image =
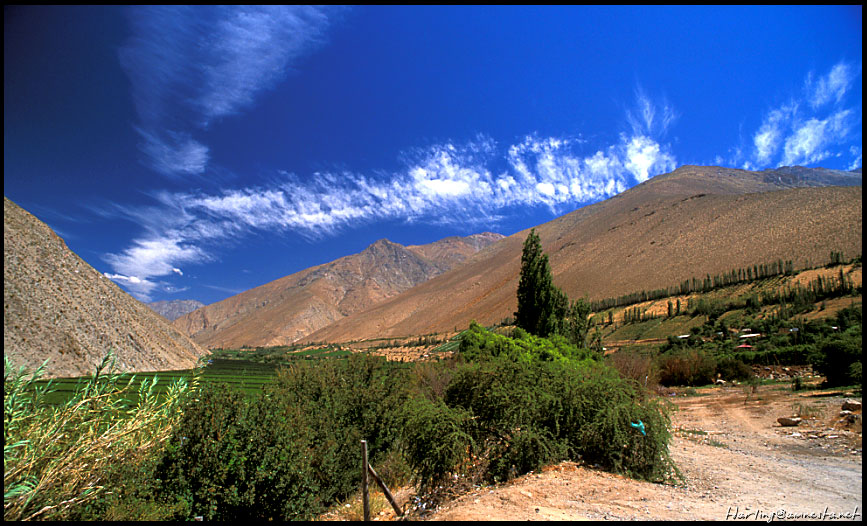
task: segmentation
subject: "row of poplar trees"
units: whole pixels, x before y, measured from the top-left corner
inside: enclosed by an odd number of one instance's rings
[[[568,296],[558,287],[554,285],[547,254],[543,253],[539,236],[532,228],[523,246],[520,279],[517,291],[517,310],[515,320],[517,326],[534,335],[544,337],[559,334],[565,337],[572,343],[580,347],[586,347],[590,323],[589,316],[591,312],[590,304],[585,299],[570,302]]]

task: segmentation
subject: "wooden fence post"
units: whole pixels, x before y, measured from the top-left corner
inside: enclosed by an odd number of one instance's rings
[[[383,491],[387,499],[392,506],[398,518],[402,517],[403,514],[393,495],[387,487],[384,482],[372,467],[368,465],[370,473],[374,479]]]
[[[368,458],[367,444],[366,440],[361,440],[362,448],[362,496],[364,521],[370,521],[369,494],[369,475],[373,477],[375,482],[380,486],[389,502],[392,506],[398,518],[401,518],[403,514],[394,497],[384,482],[369,463]]]
[[[369,487],[368,470],[369,466],[368,461],[367,440],[361,440],[363,461],[362,468],[362,489],[363,511],[363,521],[370,521],[370,514],[368,488]]]

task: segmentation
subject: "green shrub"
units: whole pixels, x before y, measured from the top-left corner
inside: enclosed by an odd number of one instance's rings
[[[720,358],[717,362],[716,367],[717,376],[728,381],[744,381],[750,378],[753,374],[751,368],[739,359],[728,356]]]
[[[146,465],[169,434],[173,423],[180,417],[179,405],[188,391],[186,379],[175,382],[162,394],[156,394],[157,379],[140,382],[138,392],[133,388],[134,379],[113,373],[113,356],[109,352],[91,376],[60,404],[46,403],[53,387],[38,385],[45,364],[30,375],[4,359],[4,520],[73,520],[98,514],[112,499],[112,486],[121,482],[124,476],[122,466]],[[152,517],[163,518],[162,512],[151,505]]]
[[[547,429],[532,426],[516,428],[493,445],[487,455],[490,459],[487,469],[487,475],[494,480],[509,480],[517,475],[536,470],[547,464],[557,462],[568,457],[564,441],[556,439]]]
[[[200,515],[208,520],[269,519],[309,519],[322,505],[317,499],[318,489],[309,452],[313,445],[313,438],[303,414],[289,406],[274,406],[274,400],[263,394],[251,397],[230,390],[224,385],[206,386],[195,401],[190,402],[185,409],[184,416],[166,447],[166,453],[156,473],[164,483],[164,490],[188,501],[191,515]]]
[[[847,385],[861,383],[861,374],[862,334],[860,325],[853,325],[841,334],[834,335],[827,338],[819,344],[815,352],[810,355],[809,359],[815,370],[826,377],[826,384],[830,386]]]
[[[641,405],[630,402],[625,393],[612,392],[610,387],[597,395],[600,399],[608,394],[612,402],[603,405],[595,413],[592,420],[580,429],[575,445],[584,455],[587,460],[601,464],[604,468],[638,478],[655,481],[669,480],[680,476],[669,455],[668,444],[671,440],[669,409],[665,402],[658,399],[647,399]],[[630,424],[644,423],[645,435]]]
[[[716,363],[712,356],[699,349],[686,348],[659,355],[658,362],[660,374],[660,384],[667,386],[677,385],[688,386],[706,385],[713,382],[716,369]]]
[[[219,385],[205,390],[185,408],[184,418],[173,434],[158,473],[166,493],[176,495],[188,502],[191,515],[200,515],[210,520],[234,520],[240,518],[275,520],[310,519],[327,506],[345,498],[357,490],[360,480],[360,440],[368,440],[371,464],[393,456],[403,426],[401,408],[405,400],[406,368],[387,362],[384,358],[354,355],[347,359],[308,363],[302,362],[279,373],[276,381],[261,392],[248,396]]]
[[[605,468],[652,480],[664,480],[677,472],[668,455],[667,445],[670,438],[669,406],[653,401],[638,382],[620,377],[615,369],[593,359],[589,351],[566,347],[555,338],[548,340],[519,333],[512,340],[473,327],[461,347],[461,356],[471,356],[476,360],[457,369],[446,391],[445,402],[450,408],[459,407],[472,416],[470,428],[463,428],[471,435],[476,446],[475,455],[488,460],[488,479],[501,480],[551,462],[572,458],[600,464]],[[640,420],[645,423],[648,435],[643,435],[630,425]]]
[[[296,408],[307,417],[307,421],[316,440],[316,470],[323,502],[331,502],[343,499],[356,490],[360,482],[360,440],[367,439],[370,463],[375,465],[388,455],[389,451],[398,447],[404,425],[402,407],[408,396],[408,389],[411,384],[407,366],[386,360],[382,357],[354,354],[346,359],[315,363],[301,363],[280,373],[272,389],[282,405]]]
[[[556,334],[548,338],[535,336],[520,328],[516,328],[511,338],[490,332],[473,321],[468,330],[463,333],[459,349],[460,356],[467,361],[481,361],[503,356],[510,360],[527,362],[538,361],[553,361],[593,359],[597,358],[596,354],[591,350],[579,347],[569,342],[564,336]]]
[[[407,401],[405,408],[405,425],[403,435],[408,464],[418,477],[422,491],[429,490],[446,479],[451,473],[460,470],[461,464],[468,459],[468,453],[472,448],[473,440],[468,432],[470,415],[464,410],[449,407],[441,400],[430,400],[425,397],[416,397]]]

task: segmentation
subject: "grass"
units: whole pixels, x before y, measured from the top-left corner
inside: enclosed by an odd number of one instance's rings
[[[792,404],[792,411],[793,415],[803,418],[812,418],[821,416],[823,410],[822,407],[797,402]]]
[[[604,340],[630,340],[660,338],[666,338],[670,335],[690,334],[690,328],[700,326],[706,322],[707,316],[691,316],[682,314],[671,318],[662,317],[645,321],[619,325],[610,332],[604,333]]]
[[[697,391],[695,387],[687,387],[683,392],[684,397],[685,396],[706,396],[710,393],[704,393]]]
[[[680,429],[676,430],[680,433],[683,433],[693,435],[705,435],[709,434],[706,431],[694,429]]]
[[[344,501],[339,503],[333,507],[331,512],[327,514],[328,518],[333,520],[350,521],[358,522],[364,520],[363,503],[360,491]],[[376,518],[383,512],[393,511],[391,506],[386,497],[371,478],[369,489],[369,509],[371,518]]]
[[[97,379],[101,390],[107,388],[109,383],[114,385],[129,384],[123,395],[125,404],[134,404],[139,402],[139,391],[145,384],[155,395],[164,396],[178,380],[190,383],[194,381],[206,383],[224,383],[248,393],[257,391],[276,377],[278,367],[273,364],[264,364],[250,361],[213,358],[200,369],[176,370],[130,374],[124,373],[102,376]],[[83,389],[93,382],[93,375],[80,377],[47,379],[36,378],[30,384],[31,389],[47,389],[40,402],[55,405],[65,403]]]
[[[195,380],[204,384],[218,383],[227,385],[248,394],[256,393],[275,379],[279,369],[298,360],[311,360],[348,357],[353,352],[330,346],[308,349],[298,347],[278,346],[252,349],[217,349],[200,361],[201,368],[138,373],[134,374],[124,373],[111,375],[112,382],[130,384],[126,392],[125,404],[138,404],[137,394],[141,385],[154,383],[152,387],[155,394],[162,396],[178,381],[191,382]],[[47,389],[40,402],[56,405],[64,403],[91,382],[92,376],[46,379],[38,378],[31,381],[29,389]],[[106,383],[109,379],[103,376],[98,382]]]

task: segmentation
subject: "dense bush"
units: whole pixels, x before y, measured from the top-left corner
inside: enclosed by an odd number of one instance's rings
[[[731,355],[746,364],[757,364],[761,365],[782,364],[805,364],[809,363],[809,356],[815,348],[815,344],[800,344],[801,345],[778,346],[780,347],[768,346],[757,346],[757,350],[741,351]]]
[[[202,516],[208,520],[267,519],[302,519],[318,509],[316,477],[309,453],[315,442],[303,414],[296,408],[282,404],[276,405],[271,397],[264,394],[249,398],[220,384],[216,387],[208,386],[185,408],[184,417],[168,444],[157,475],[165,484],[165,490],[189,502],[192,515]]]
[[[472,321],[469,329],[463,333],[459,350],[459,354],[464,360],[478,362],[502,356],[512,361],[522,361],[527,363],[537,361],[563,361],[582,360],[592,358],[598,358],[594,352],[588,349],[579,347],[571,343],[563,336],[556,334],[548,338],[540,337],[532,335],[520,328],[516,328],[512,338],[490,332]]]
[[[401,411],[406,383],[404,369],[381,358],[355,355],[347,359],[299,364],[280,374],[274,384],[256,395],[247,396],[222,386],[205,388],[185,409],[184,417],[173,433],[158,471],[165,492],[179,496],[189,504],[190,514],[216,520],[232,520],[243,518],[279,520],[310,519],[327,506],[357,490],[360,479],[360,439],[368,439],[371,464],[387,457],[403,428]]]
[[[730,356],[719,358],[716,365],[717,376],[727,381],[745,381],[750,379],[753,375],[752,369],[741,360]]]
[[[370,463],[375,465],[386,457],[389,451],[397,447],[404,427],[403,404],[409,396],[408,389],[409,383],[408,367],[381,357],[356,354],[345,359],[305,363],[291,368],[280,374],[273,390],[279,394],[280,403],[297,409],[307,416],[307,422],[316,438],[317,470],[319,474],[320,497],[325,503],[344,498],[358,488],[360,481],[360,440],[367,439]]]
[[[461,409],[448,407],[441,399],[431,400],[425,397],[417,397],[407,401],[404,409],[406,417],[404,431],[407,462],[419,478],[422,491],[427,491],[442,482],[465,462],[474,442],[467,430],[471,416]]]
[[[668,386],[677,385],[687,385],[692,386],[708,384],[714,382],[716,370],[716,360],[702,349],[692,348],[684,348],[661,354],[658,359],[660,384]]]
[[[469,447],[468,455],[482,459],[487,467],[486,477],[490,480],[502,480],[552,462],[568,459],[597,463],[611,470],[650,480],[663,480],[676,473],[666,450],[670,437],[668,407],[645,393],[637,383],[623,378],[612,368],[596,360],[590,351],[578,349],[555,337],[549,340],[518,332],[515,339],[490,333],[474,323],[464,337],[459,353],[466,362],[455,370],[445,393],[444,406],[439,406],[439,414],[452,425],[452,432],[464,437],[461,447]],[[643,421],[647,435],[642,434],[630,424]],[[448,413],[459,408],[462,413]],[[425,478],[419,466],[416,471]]]
[[[819,344],[815,352],[810,355],[810,361],[814,369],[826,377],[827,386],[849,385],[856,384],[861,385],[863,380],[861,369],[862,365],[861,355],[863,347],[861,325],[853,325],[840,334],[829,337]]]

